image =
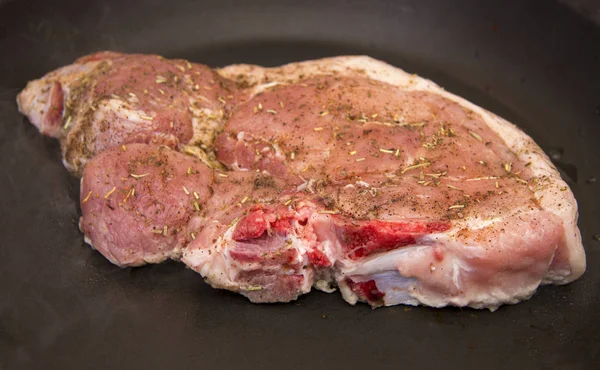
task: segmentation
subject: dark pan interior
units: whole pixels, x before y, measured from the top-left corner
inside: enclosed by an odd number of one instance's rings
[[[237,368],[286,369],[346,368],[525,369],[592,369],[600,362],[600,244],[593,236],[600,233],[600,165],[600,28],[553,1],[311,1],[177,1],[33,1],[0,1],[0,369],[206,369]],[[240,296],[209,288],[198,275],[176,263],[132,269],[118,269],[85,245],[77,226],[79,182],[62,167],[57,143],[40,135],[17,111],[15,96],[25,83],[84,54],[102,49],[158,53],[170,57],[181,57],[216,66],[244,62],[270,65],[338,54],[367,54],[432,79],[450,90],[518,124],[549,152],[571,185],[580,205],[580,224],[588,259],[588,270],[581,280],[564,287],[545,286],[529,301],[490,312],[473,310],[393,307],[371,310],[367,305],[349,306],[336,294],[312,293],[291,304],[253,305]]]

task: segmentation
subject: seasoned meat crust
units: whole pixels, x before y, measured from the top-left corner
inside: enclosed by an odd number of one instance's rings
[[[95,155],[105,150],[127,143],[147,143],[166,146],[198,155],[208,164],[215,164],[205,152],[206,148],[211,145],[229,110],[235,93],[232,82],[221,77],[207,66],[192,63],[182,60],[168,60],[156,55],[130,55],[111,52],[103,52],[80,58],[73,64],[49,73],[41,79],[31,81],[18,97],[19,108],[42,133],[60,139],[65,167],[79,175],[86,162]]]
[[[366,56],[348,56],[296,63],[273,68],[237,64],[216,70],[201,65],[154,56],[105,52],[91,55],[29,83],[18,98],[19,108],[41,132],[60,139],[66,167],[82,176],[80,226],[88,242],[112,262],[121,266],[137,266],[170,258],[180,260],[202,275],[211,286],[239,292],[254,302],[286,302],[315,288],[332,292],[337,286],[348,303],[363,301],[372,305],[419,304],[437,307],[451,305],[493,309],[529,298],[541,283],[566,284],[585,272],[585,256],[577,226],[577,206],[571,191],[541,149],[516,126],[428,81]]]

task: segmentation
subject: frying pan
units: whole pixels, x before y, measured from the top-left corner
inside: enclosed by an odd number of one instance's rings
[[[210,369],[243,368],[278,369],[358,368],[513,369],[596,369],[600,360],[600,244],[593,236],[600,233],[600,180],[600,116],[600,28],[555,1],[343,1],[223,0],[215,1],[0,1],[0,369]],[[342,54],[367,54],[421,75],[519,125],[549,153],[573,189],[580,206],[580,224],[588,260],[588,272],[579,280],[565,287],[543,286],[531,300],[491,312],[456,308],[392,307],[372,310],[366,305],[349,306],[338,295],[313,292],[290,304],[255,305],[234,294],[210,288],[198,275],[177,262],[132,269],[118,269],[84,244],[77,226],[79,182],[61,166],[58,143],[41,135],[16,111],[15,96],[27,82],[86,53],[104,49],[162,54],[216,66],[242,62],[269,65]]]

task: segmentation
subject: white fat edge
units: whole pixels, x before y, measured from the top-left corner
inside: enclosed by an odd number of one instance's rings
[[[320,242],[322,246],[321,250],[326,256],[334,265],[337,259],[336,251],[341,248],[341,245],[337,237],[333,237],[331,238]]]
[[[535,292],[538,286],[534,284],[521,288],[518,292],[508,293],[500,289],[484,290],[469,290],[460,295],[436,300],[438,304],[468,307],[479,309],[488,309],[493,312],[502,305],[519,303],[530,298]],[[424,305],[431,305],[436,297],[432,297],[425,292],[418,291],[414,294]]]
[[[489,308],[493,310],[497,308],[501,303],[496,299],[487,294],[480,295],[478,301],[473,301],[461,295],[457,297],[452,297],[436,291],[429,291],[423,283],[416,278],[403,276],[396,270],[394,271],[387,271],[365,276],[350,276],[352,280],[357,282],[374,280],[378,290],[384,294],[383,301],[385,306],[391,306],[401,304],[416,306],[420,304],[433,307],[443,307],[448,305],[465,306],[470,306],[470,303],[479,308]]]
[[[338,282],[338,287],[342,296],[343,299],[348,303],[352,305],[354,305],[358,302],[358,298],[357,294],[353,292],[345,281],[344,277],[340,276],[336,271],[336,279]]]
[[[345,276],[362,275],[366,276],[387,271],[397,271],[397,260],[409,258],[416,253],[422,253],[432,248],[430,245],[410,245],[383,253],[375,254],[361,259],[357,261],[352,261],[348,259],[340,260],[338,264],[338,268],[341,275]]]
[[[215,257],[208,253],[208,249],[212,249],[212,245],[210,248],[191,248],[188,246],[184,252],[181,260],[187,265],[195,271],[199,273],[205,278],[206,273],[210,271],[210,265]]]
[[[19,94],[17,100],[19,111],[29,116],[32,123],[37,126],[42,123],[43,117],[40,113],[40,105],[46,114],[50,105],[50,94],[54,82],[59,82],[63,91],[63,117],[66,103],[71,90],[70,87],[73,82],[80,79],[83,75],[89,73],[100,61],[95,61],[82,64],[71,64],[50,72],[41,78],[28,82],[27,86]],[[24,104],[20,104],[20,99],[24,99]],[[46,94],[40,91],[47,89]]]
[[[217,288],[224,288],[236,291],[238,286],[229,275],[227,259],[223,254],[223,248],[218,248],[227,242],[220,235],[215,243],[206,248],[186,248],[181,259],[187,265],[202,276],[206,278],[210,285]],[[213,220],[212,223],[220,223]],[[230,226],[228,233],[232,228]]]
[[[372,186],[368,183],[364,181],[356,181],[355,183],[360,186],[368,188]]]
[[[238,285],[235,281],[240,271],[240,269],[232,263],[232,259],[229,252],[229,248],[228,248],[232,241],[232,236],[237,224],[237,222],[229,227],[223,235],[218,237],[213,249],[213,254],[217,254],[222,258],[224,267],[223,275],[227,276],[228,280],[232,283]]]
[[[178,260],[179,252],[182,250],[179,248],[175,248],[170,252],[165,254],[165,253],[158,252],[153,254],[149,254],[146,252],[142,252],[144,253],[143,258],[144,263],[153,264],[157,264],[162,262],[170,258],[175,259],[173,260]],[[137,263],[134,264],[137,265]]]
[[[296,263],[306,266],[308,265],[308,249],[304,242],[297,235],[291,234],[286,237],[293,242],[290,247],[296,249],[298,253],[297,254]],[[303,278],[302,292],[305,293],[309,292],[314,282],[314,270],[306,268],[301,268],[301,274],[303,275],[304,279]],[[290,229],[294,231],[294,228]]]
[[[384,294],[383,300],[385,306],[389,306],[401,304],[416,306],[420,303],[417,299],[413,297],[411,293],[416,289],[418,283],[416,279],[409,277],[405,277],[399,274],[397,270],[393,271],[387,271],[379,273],[366,277],[362,280],[357,279],[358,282],[365,281],[374,280],[378,290]],[[356,280],[349,277],[354,281]]]
[[[253,87],[250,94],[250,98],[252,98],[270,88],[280,85],[280,82],[276,81],[272,81],[272,82],[261,84],[259,84]]]
[[[50,93],[52,89],[53,81],[41,79],[29,82],[24,90],[20,92],[17,98],[18,108],[20,112],[28,116],[31,122],[40,130],[44,115],[46,114],[50,105]],[[47,89],[47,93],[41,93],[43,89]]]
[[[341,244],[335,230],[334,224],[330,215],[326,214],[320,214],[316,212],[310,216],[309,223],[313,229],[314,234],[321,237],[321,241],[314,241],[321,245],[320,251],[324,253],[328,260],[335,264],[341,251]],[[323,231],[323,227],[318,227],[319,233],[314,230],[316,224],[320,224],[329,225],[329,230],[326,231],[328,235],[324,236],[321,232]]]
[[[223,239],[219,238],[216,245],[210,247],[212,250],[212,254],[216,256],[209,263],[205,263],[200,271],[200,273],[209,283],[212,287],[218,288],[222,288],[234,291],[242,289],[239,283],[235,281],[235,278],[231,276],[231,271],[228,257],[222,253],[224,251],[217,251],[219,245],[223,243]]]
[[[311,291],[312,288],[315,283],[315,273],[313,269],[306,268],[301,270],[301,274],[303,275],[303,283],[301,289],[302,294],[305,294]]]
[[[419,302],[424,305],[435,307],[441,307],[449,305],[461,307],[470,307],[479,309],[486,308],[493,311],[503,304],[515,304],[519,302],[530,298],[535,292],[539,285],[539,281],[533,280],[527,285],[521,286],[516,290],[511,289],[505,290],[502,285],[498,286],[487,286],[481,287],[477,284],[471,285],[467,289],[463,289],[461,278],[464,274],[471,271],[466,261],[458,257],[446,254],[445,259],[445,268],[451,267],[451,277],[453,285],[456,287],[458,294],[450,295],[434,290],[430,290],[426,281],[417,281],[416,289],[411,290],[410,295]],[[477,247],[466,247],[476,251]],[[378,289],[383,292],[378,283]],[[449,265],[448,259],[452,259]]]
[[[27,96],[30,101],[38,99],[49,99],[50,89],[55,82],[59,82],[64,92],[70,92],[70,85],[74,80],[78,80],[80,76],[73,76],[77,74],[82,75],[92,70],[98,62],[92,62],[94,63],[78,64],[73,64],[62,67],[48,73],[42,77],[28,82],[26,87],[21,91],[19,95]],[[46,88],[48,88],[46,93],[42,93],[40,92]],[[23,108],[20,105],[19,108]]]
[[[540,285],[554,284],[561,285],[569,283],[568,277],[570,273],[570,269],[550,270],[551,264],[556,255],[557,251],[556,249],[550,261],[550,266],[549,264],[548,269],[541,282]]]
[[[87,244],[94,250],[96,249],[93,244],[90,238],[87,234],[84,234],[84,242]],[[81,220],[79,224],[81,231]]]
[[[549,270],[544,278],[544,284],[549,284],[564,285],[572,282],[581,276],[586,271],[586,256],[582,244],[582,239],[580,231],[577,225],[577,221],[578,215],[576,210],[576,214],[575,217],[570,224],[564,225],[565,229],[565,236],[567,241],[567,245],[569,249],[569,258],[570,264],[568,269],[554,270]],[[574,245],[581,245],[581,249],[572,246]]]
[[[443,305],[466,306],[479,309],[486,308],[493,311],[503,304],[514,304],[524,300],[528,299],[533,295],[540,284],[540,280],[536,279],[521,279],[520,282],[527,281],[526,285],[518,286],[517,290],[511,290],[516,286],[510,285],[508,290],[503,289],[503,284],[496,286],[479,288],[477,284],[471,286],[467,289],[463,289],[461,277],[473,272],[473,268],[469,265],[469,261],[474,258],[484,258],[485,253],[485,246],[477,244],[467,244],[457,243],[455,238],[451,236],[452,230],[445,237],[447,238],[446,251],[444,256],[445,268],[451,267],[451,274],[452,282],[461,294],[446,297],[437,301],[433,294],[429,294],[423,288],[415,295],[424,305],[439,306],[445,301]],[[460,250],[460,256],[454,255],[453,250]],[[490,223],[502,220],[488,220]]]
[[[172,248],[170,253],[166,254],[167,258],[170,259],[177,261],[179,261],[181,258],[185,249],[185,246],[182,246],[180,243],[179,245],[173,248]]]

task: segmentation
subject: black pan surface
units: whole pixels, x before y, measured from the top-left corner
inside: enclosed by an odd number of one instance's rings
[[[593,238],[600,232],[600,165],[600,28],[553,1],[330,1],[179,1],[22,1],[0,1],[0,369],[223,369],[227,368],[294,369],[342,368],[347,369],[594,369],[600,362],[600,243]],[[58,143],[42,136],[17,111],[15,96],[27,82],[86,53],[104,49],[162,54],[169,57],[181,57],[216,66],[244,62],[270,65],[338,54],[367,54],[434,80],[446,88],[519,124],[552,156],[573,189],[580,205],[580,224],[588,258],[588,270],[582,279],[564,287],[545,286],[529,301],[490,312],[455,308],[440,309],[395,307],[372,310],[367,305],[349,306],[336,294],[312,293],[291,304],[253,305],[240,296],[208,288],[199,275],[175,263],[132,269],[118,269],[84,244],[77,226],[79,183],[61,166]]]

